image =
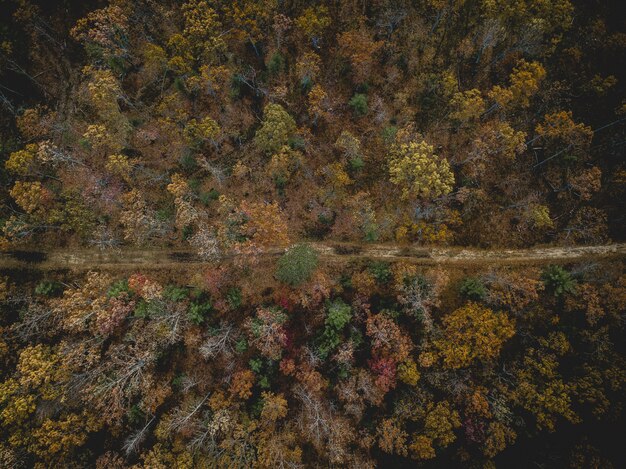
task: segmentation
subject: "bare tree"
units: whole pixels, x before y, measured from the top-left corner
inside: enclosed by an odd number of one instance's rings
[[[226,355],[230,356],[234,351],[234,347],[236,340],[236,331],[232,325],[222,321],[219,326],[202,344],[199,349],[201,355],[208,360],[216,357],[219,355]]]
[[[156,418],[156,416],[152,416],[152,418],[140,429],[130,435],[125,441],[123,447],[124,452],[127,456],[138,453],[139,448],[147,436],[148,430],[151,425]]]

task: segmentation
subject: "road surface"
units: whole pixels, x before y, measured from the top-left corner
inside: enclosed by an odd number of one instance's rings
[[[454,247],[439,247],[435,248],[378,244],[367,244],[332,242],[309,242],[308,244],[318,251],[321,259],[331,262],[358,259],[370,259],[394,261],[401,260],[423,265],[504,264],[528,264],[563,263],[592,259],[620,259],[626,257],[626,243],[591,246],[583,246],[537,247],[525,249],[485,249]],[[197,256],[193,251],[158,249],[124,249],[102,251],[95,249],[70,249],[46,251],[8,251],[0,254],[0,270],[21,269],[56,270],[68,268],[73,270],[106,269],[117,270],[138,269],[187,268],[210,263]],[[276,257],[283,253],[284,249],[268,248],[259,253],[260,257]],[[230,253],[224,256],[225,260],[237,257],[237,254]]]

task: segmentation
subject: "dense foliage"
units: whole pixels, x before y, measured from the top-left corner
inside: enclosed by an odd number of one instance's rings
[[[618,0],[399,0],[312,2],[285,0],[113,0],[85,1],[0,0],[0,251],[0,300],[0,468],[104,468],[495,467],[626,467],[620,439],[624,424],[626,276],[620,256],[547,265],[539,258],[508,267],[494,255],[490,265],[460,261],[448,270],[417,257],[420,250],[435,252],[443,245],[495,248],[590,245],[624,241],[626,98],[626,29]],[[58,264],[45,271],[5,269],[4,259],[63,252],[68,260],[76,249],[122,252],[122,266],[71,272]],[[136,252],[150,252],[158,262],[142,270],[131,267]],[[365,242],[378,254],[376,262],[361,254]]]
[[[40,2],[33,0],[4,0],[0,45],[0,156],[3,160],[0,220],[2,246],[20,248],[25,244],[111,246],[177,246],[191,249],[208,259],[217,259],[230,251],[253,253],[288,240],[313,239],[492,246],[527,246],[539,243],[596,244],[623,239],[625,95],[622,61],[626,45],[623,18],[614,2],[571,0],[545,1],[451,1],[307,2],[189,0],[183,1]]]
[[[113,274],[91,272],[82,277],[57,274],[17,285],[5,277],[1,285],[0,459],[2,467],[310,467],[328,465],[356,468],[433,462],[446,466],[500,464],[504,467],[547,463],[561,467],[621,467],[621,442],[593,428],[618,428],[623,422],[623,401],[626,378],[623,343],[626,282],[622,266],[583,264],[555,267],[486,268],[467,278],[459,269],[419,268],[413,264],[361,261],[334,267],[320,265],[294,288],[272,277],[276,262],[261,261],[252,268],[224,263],[192,273]],[[562,286],[564,277],[571,281],[556,294],[555,284]],[[527,452],[522,458],[515,452],[519,444]]]

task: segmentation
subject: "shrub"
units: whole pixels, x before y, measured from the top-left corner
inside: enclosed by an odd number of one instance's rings
[[[194,227],[191,225],[186,225],[185,227],[184,225],[182,232],[182,236],[183,240],[189,240],[194,233]]]
[[[242,338],[237,341],[235,345],[235,349],[237,353],[243,353],[247,350],[248,346],[247,340],[244,338]]]
[[[281,53],[277,52],[272,55],[267,65],[268,71],[270,75],[274,76],[280,74],[284,70],[285,66],[285,59]]]
[[[369,267],[370,272],[378,282],[382,284],[386,284],[391,278],[392,274],[388,263],[383,261],[378,261],[372,263]]]
[[[217,190],[213,189],[212,189],[208,192],[204,192],[200,194],[199,199],[202,204],[206,206],[210,204],[210,202],[214,201],[219,199],[220,194]]]
[[[484,299],[487,293],[485,286],[481,280],[476,278],[471,277],[467,277],[462,281],[460,289],[460,293],[468,299],[476,301],[479,301]]]
[[[396,137],[397,131],[398,133],[398,129],[397,127],[393,125],[389,125],[389,126],[384,127],[382,131],[382,138],[385,144],[389,145],[393,143]]]
[[[301,83],[302,93],[305,94],[309,92],[313,86],[313,80],[308,76],[306,76],[301,79]]]
[[[228,291],[226,295],[227,302],[230,304],[231,309],[235,309],[239,308],[242,304],[242,295],[241,290],[237,287],[231,287]]]
[[[326,359],[331,352],[336,349],[342,340],[341,334],[346,325],[350,322],[352,315],[351,307],[341,300],[335,300],[329,305],[325,321],[325,328],[318,340],[317,350],[321,359]]]
[[[277,279],[282,282],[292,286],[296,286],[301,284],[310,278],[317,266],[318,258],[318,254],[314,249],[307,245],[301,244],[290,248],[279,260],[276,275]]]
[[[365,115],[368,113],[368,109],[367,96],[363,94],[357,93],[350,100],[348,104],[352,109],[356,117],[360,117]]]
[[[174,285],[168,285],[163,292],[163,296],[164,298],[175,302],[182,301],[188,297],[188,290],[185,288],[178,287]]]
[[[552,265],[547,267],[542,274],[541,278],[547,290],[552,292],[556,296],[561,296],[567,293],[574,293],[576,286],[576,281],[572,278],[571,274],[558,265]]]
[[[252,358],[254,359],[250,359],[249,364],[251,370],[257,374],[261,372],[263,367],[263,363],[262,359],[258,358]]]
[[[183,171],[187,173],[191,173],[198,169],[198,164],[196,159],[194,155],[190,153],[185,153],[180,160],[180,166],[183,170]]]
[[[365,165],[364,161],[363,160],[360,156],[357,156],[349,160],[350,168],[354,171],[360,171]]]
[[[203,303],[192,303],[190,306],[187,314],[190,321],[198,325],[202,324],[208,314],[211,310],[212,306],[211,302],[205,302]]]
[[[336,330],[341,330],[351,320],[352,314],[351,307],[340,300],[337,300],[332,303],[328,309],[328,313],[325,321],[326,325],[335,329]]]
[[[62,290],[62,286],[57,282],[46,281],[42,281],[36,286],[35,291],[35,295],[46,296],[55,296],[59,294]]]
[[[127,279],[121,279],[112,284],[107,293],[107,296],[111,298],[117,298],[120,294],[125,293],[130,294],[131,291]]]

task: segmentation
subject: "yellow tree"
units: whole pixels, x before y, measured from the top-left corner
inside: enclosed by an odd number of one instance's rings
[[[145,241],[152,235],[161,234],[165,231],[163,224],[157,220],[155,212],[149,206],[139,190],[134,189],[121,196],[123,207],[120,217],[120,221],[124,229],[124,239],[133,241],[139,244]]]
[[[526,149],[526,134],[513,128],[506,122],[494,121],[480,126],[468,149],[467,155],[462,161],[464,174],[471,178],[483,181],[491,181],[499,178],[501,173],[498,169],[505,168],[511,165],[518,155],[522,154]]]
[[[90,324],[106,306],[106,292],[111,283],[111,278],[107,275],[94,272],[89,272],[86,277],[86,281],[82,286],[69,288],[64,291],[61,298],[54,299],[51,303],[51,308],[59,315],[61,327],[66,331],[74,333],[87,331]]]
[[[243,201],[241,208],[250,218],[246,226],[248,233],[251,234],[253,242],[258,245],[263,246],[276,246],[285,247],[290,244],[289,232],[287,223],[285,219],[285,214],[280,208],[276,202],[270,204],[264,203],[253,203],[249,204]]]
[[[275,394],[271,392],[263,392],[261,396],[263,400],[263,407],[261,413],[261,421],[267,425],[271,425],[278,420],[283,418],[287,415],[288,409],[287,401],[282,394]]]
[[[550,334],[547,338],[539,338],[539,347],[527,350],[522,361],[514,372],[517,379],[517,384],[512,393],[513,400],[535,416],[537,420],[537,426],[540,430],[544,428],[550,431],[554,431],[557,420],[560,416],[572,423],[579,423],[580,419],[572,408],[572,399],[576,390],[576,384],[565,382],[559,372],[559,358],[567,353],[571,347],[564,334],[559,332]]]
[[[292,149],[285,144],[277,153],[273,154],[271,159],[266,168],[267,173],[275,182],[279,187],[287,183],[302,164],[302,154],[298,151]]]
[[[113,155],[109,155],[105,168],[114,175],[120,177],[129,184],[131,181],[131,173],[134,167],[134,163],[130,161],[127,156],[119,154],[115,154]]]
[[[66,373],[61,364],[61,360],[58,354],[54,352],[51,348],[42,344],[27,347],[21,351],[17,367],[20,385],[27,389],[37,389],[41,396],[45,399],[53,399],[59,396],[59,390],[55,389],[55,385],[66,378]]]
[[[17,175],[24,176],[32,172],[36,163],[38,150],[39,148],[37,144],[28,144],[21,150],[11,153],[8,160],[5,163],[5,168],[10,172]]]
[[[174,55],[169,62],[170,67],[182,74],[191,72],[198,63],[211,64],[217,60],[218,54],[226,49],[222,31],[222,26],[217,13],[206,0],[190,0],[181,6],[185,25],[182,32],[173,35],[169,38],[168,45]]]
[[[484,0],[481,2],[486,16],[498,18],[507,25],[513,22],[525,29],[532,25],[533,34],[542,33],[550,33],[568,29],[572,23],[572,18],[574,11],[574,6],[570,0],[552,0],[548,1],[538,0],[519,0],[515,1],[503,0]]]
[[[90,12],[87,16],[78,20],[76,24],[70,31],[70,36],[76,40],[82,42],[86,45],[94,45],[98,49],[106,56],[123,56],[127,55],[127,39],[129,23],[128,15],[121,6],[115,5],[110,6]]]
[[[504,343],[515,334],[514,322],[504,313],[497,313],[476,303],[471,302],[458,309],[443,319],[443,331],[442,336],[434,341],[433,345],[443,360],[445,366],[449,368],[459,368],[468,366],[476,360],[491,360],[497,358]]]
[[[255,143],[261,150],[267,153],[275,153],[288,143],[289,138],[295,133],[297,127],[294,120],[281,105],[272,103],[265,106],[263,121],[261,126],[257,131],[255,137]]]
[[[436,456],[435,449],[435,445],[442,447],[446,447],[456,440],[456,436],[454,430],[461,425],[459,413],[452,407],[448,401],[443,401],[436,403],[430,401],[426,403],[423,431],[413,434],[412,442],[409,447],[411,454],[414,459],[431,459]]]
[[[417,198],[435,198],[447,194],[452,191],[454,183],[454,176],[447,160],[434,154],[433,146],[424,142],[411,142],[407,144],[394,145],[389,153],[388,158],[390,181],[402,188],[402,199]]]
[[[327,113],[326,109],[328,108],[328,96],[321,85],[315,84],[311,90],[308,95],[308,99],[309,109],[310,113],[316,120],[321,117],[325,117]]]
[[[107,133],[105,140],[107,141],[109,146],[116,150],[124,146],[127,137],[131,129],[131,127],[125,115],[121,111],[117,101],[128,101],[123,93],[121,85],[118,80],[110,70],[104,70],[98,69],[92,66],[88,66],[83,69],[83,75],[87,79],[86,88],[86,93],[89,103],[105,128]]]
[[[522,59],[509,76],[510,86],[506,88],[499,85],[494,86],[489,93],[489,97],[495,101],[500,106],[504,108],[508,106],[518,106],[526,109],[530,104],[530,99],[538,90],[541,83],[546,76],[546,72],[543,66],[537,62],[527,62]]]
[[[593,130],[584,124],[574,122],[571,111],[560,111],[546,115],[543,122],[539,123],[535,129],[538,135],[548,146],[551,151],[556,151],[555,155],[561,155],[567,151],[566,155],[571,155],[577,157],[584,157],[590,146],[593,136]]]
[[[10,192],[10,194],[15,200],[18,205],[28,214],[38,216],[45,216],[46,208],[52,201],[53,194],[38,181],[32,182],[16,181]]]
[[[390,454],[397,454],[403,456],[407,456],[408,454],[406,442],[408,438],[407,432],[403,430],[402,426],[395,419],[387,418],[382,420],[377,429],[378,437],[378,444],[383,451]]]
[[[81,446],[86,442],[89,433],[97,430],[101,425],[100,420],[86,413],[80,414],[70,414],[57,420],[50,419],[46,419],[39,428],[33,431],[33,440],[29,450],[48,463],[56,462],[57,464],[49,464],[53,467],[58,467],[57,463],[71,457],[71,451],[76,448]]]
[[[207,141],[215,141],[220,131],[219,125],[211,117],[207,116],[199,120],[191,119],[184,128],[184,134],[188,144],[191,146],[197,146]]]
[[[296,61],[296,74],[302,84],[310,83],[318,77],[321,67],[321,60],[319,55],[314,52],[306,52]]]
[[[462,92],[455,93],[450,101],[450,105],[451,109],[450,118],[462,122],[467,122],[479,118],[485,111],[485,104],[480,91],[477,89],[473,89]]]
[[[235,26],[234,35],[240,39],[249,41],[254,44],[265,39],[271,19],[275,17],[276,13],[276,8],[278,4],[278,0],[265,0],[256,2],[244,1],[238,1],[230,2],[230,10],[227,12]]]
[[[328,8],[324,6],[318,6],[314,7],[309,7],[305,9],[301,16],[298,17],[295,22],[297,27],[308,40],[311,40],[314,47],[319,47],[319,42],[324,31],[331,23],[331,19],[329,15]]]
[[[167,190],[175,197],[174,203],[176,208],[176,226],[182,230],[187,226],[191,225],[197,222],[199,218],[199,213],[190,201],[190,197],[191,191],[186,180],[185,180],[181,174],[176,173],[172,175],[172,182],[167,186]]]
[[[325,205],[331,207],[338,205],[347,195],[347,187],[354,182],[347,173],[344,165],[340,162],[333,162],[317,170],[316,173],[324,178],[324,183],[319,190],[320,197]]]

